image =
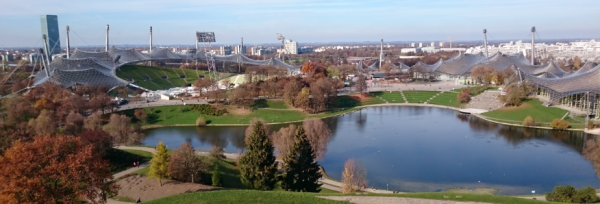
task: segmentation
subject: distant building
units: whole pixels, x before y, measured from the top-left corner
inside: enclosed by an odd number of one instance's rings
[[[440,50],[439,48],[432,46],[430,47],[422,47],[421,50],[422,52],[433,53],[439,52]]]
[[[37,62],[41,61],[42,57],[42,55],[38,53],[30,53],[29,55],[29,59],[27,59],[31,62]]]
[[[261,46],[251,47],[251,55],[260,56],[262,56],[270,54],[275,53],[275,50],[271,48],[264,48]]]
[[[61,53],[61,49],[59,32],[58,19],[56,15],[41,15],[40,18],[41,22],[42,34],[45,34],[47,37],[47,48],[49,51],[48,55],[50,56],[52,55]]]
[[[241,45],[238,45],[234,47],[234,53],[236,54],[240,53],[242,54],[246,54],[247,52],[246,46],[241,47]],[[240,50],[240,46],[241,48],[241,53]]]
[[[311,47],[305,46],[298,49],[298,54],[309,53],[313,52],[313,48]]]
[[[220,54],[223,55],[231,55],[232,53],[232,47],[230,46],[221,46],[220,49]]]
[[[420,42],[419,44],[419,48],[423,47],[423,43]]]
[[[411,47],[413,48],[401,48],[401,53],[408,53],[412,52],[414,53],[421,52],[421,48],[417,48]]]
[[[298,54],[298,43],[294,41],[289,39],[285,39],[284,42],[284,47],[283,52],[286,54]]]

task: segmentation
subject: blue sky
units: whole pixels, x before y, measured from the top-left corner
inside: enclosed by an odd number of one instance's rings
[[[29,0],[4,3],[0,6],[0,47],[31,46],[40,46],[41,30],[39,16],[43,14],[58,15],[62,41],[64,41],[64,26],[71,26],[71,42],[73,46],[100,45],[104,43],[105,24],[110,24],[110,44],[148,44],[149,26],[153,26],[155,45],[194,44],[194,31],[215,31],[218,43],[237,44],[243,36],[245,44],[262,43],[276,43],[276,33],[281,33],[287,38],[300,42],[350,42],[377,41],[382,38],[386,41],[447,41],[450,36],[454,41],[482,39],[482,29],[487,27],[489,40],[519,39],[529,39],[531,26],[536,26],[539,39],[576,38],[600,38],[600,1],[596,0],[424,0],[364,0],[360,1],[350,0],[329,1],[323,0],[165,0]]]

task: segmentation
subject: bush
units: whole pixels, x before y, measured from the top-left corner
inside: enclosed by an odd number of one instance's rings
[[[460,93],[457,96],[457,100],[462,103],[466,103],[470,101],[471,98],[470,89],[466,88],[464,89],[462,89]]]
[[[224,154],[223,148],[218,146],[214,146],[209,152],[209,156],[219,159],[223,159],[226,158]]]
[[[596,194],[595,190],[593,188],[589,187],[578,190],[568,184],[567,186],[556,186],[551,193],[546,193],[546,200],[553,202],[576,203],[592,203],[600,201],[600,198]]]
[[[550,125],[553,129],[560,130],[564,130],[568,129],[570,125],[569,122],[566,121],[562,119],[557,119],[559,118],[555,119],[550,123]]]
[[[212,175],[212,185],[216,187],[221,187],[222,185],[222,176],[220,171],[219,170],[219,164],[217,163],[215,163],[214,168]]]
[[[593,120],[588,120],[587,128],[590,129],[595,129],[593,128],[597,127]]]
[[[180,112],[185,113],[183,112],[188,112],[189,110],[188,106],[179,106],[178,109]]]
[[[524,120],[523,122],[523,126],[529,127],[534,126],[536,126],[535,122],[531,116],[527,116]]]
[[[478,95],[482,93],[486,90],[490,88],[490,86],[475,86],[477,87],[472,87],[468,89],[466,90],[468,90],[470,95],[473,96],[474,96]]]
[[[203,117],[201,116],[197,118],[196,123],[197,126],[205,126],[206,124],[206,119]]]
[[[218,109],[210,105],[206,104],[191,104],[189,106],[191,110],[195,110],[200,112],[202,114],[214,116],[221,116],[227,113],[227,110],[223,109]]]

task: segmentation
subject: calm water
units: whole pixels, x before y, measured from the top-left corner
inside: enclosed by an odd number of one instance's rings
[[[568,184],[578,188],[589,186],[599,188],[599,182],[592,166],[581,154],[586,139],[592,139],[591,135],[578,132],[559,132],[518,128],[494,124],[473,117],[457,114],[454,110],[426,107],[374,107],[325,120],[333,132],[333,138],[330,143],[324,160],[319,162],[333,178],[340,179],[344,162],[351,157],[359,161],[367,168],[369,184],[384,190],[388,184],[390,190],[409,191],[439,191],[449,188],[473,188],[482,187],[500,189],[499,194],[529,194],[533,189],[538,193],[550,192],[554,186]],[[208,150],[214,145],[224,146],[227,152],[242,152],[244,147],[243,135],[245,127],[171,127],[158,129],[148,130],[144,145],[155,145],[160,139],[170,148],[176,148],[184,142],[189,140],[196,149]],[[283,126],[275,126],[270,129],[277,129]]]

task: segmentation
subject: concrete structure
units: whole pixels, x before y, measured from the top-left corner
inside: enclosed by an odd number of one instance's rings
[[[247,53],[247,49],[246,46],[245,46],[238,45],[234,47],[233,54],[245,54]]]
[[[408,53],[412,52],[414,53],[421,52],[421,48],[417,48],[411,47],[413,48],[403,48],[401,49],[401,53]]]
[[[290,39],[285,39],[283,43],[284,45],[284,49],[282,51],[283,53],[288,54],[298,54],[298,43]]]
[[[59,32],[58,19],[56,15],[41,15],[40,17],[42,34],[45,34],[47,37],[47,43],[46,45],[49,51],[49,55],[57,54],[61,53],[61,49]]]

